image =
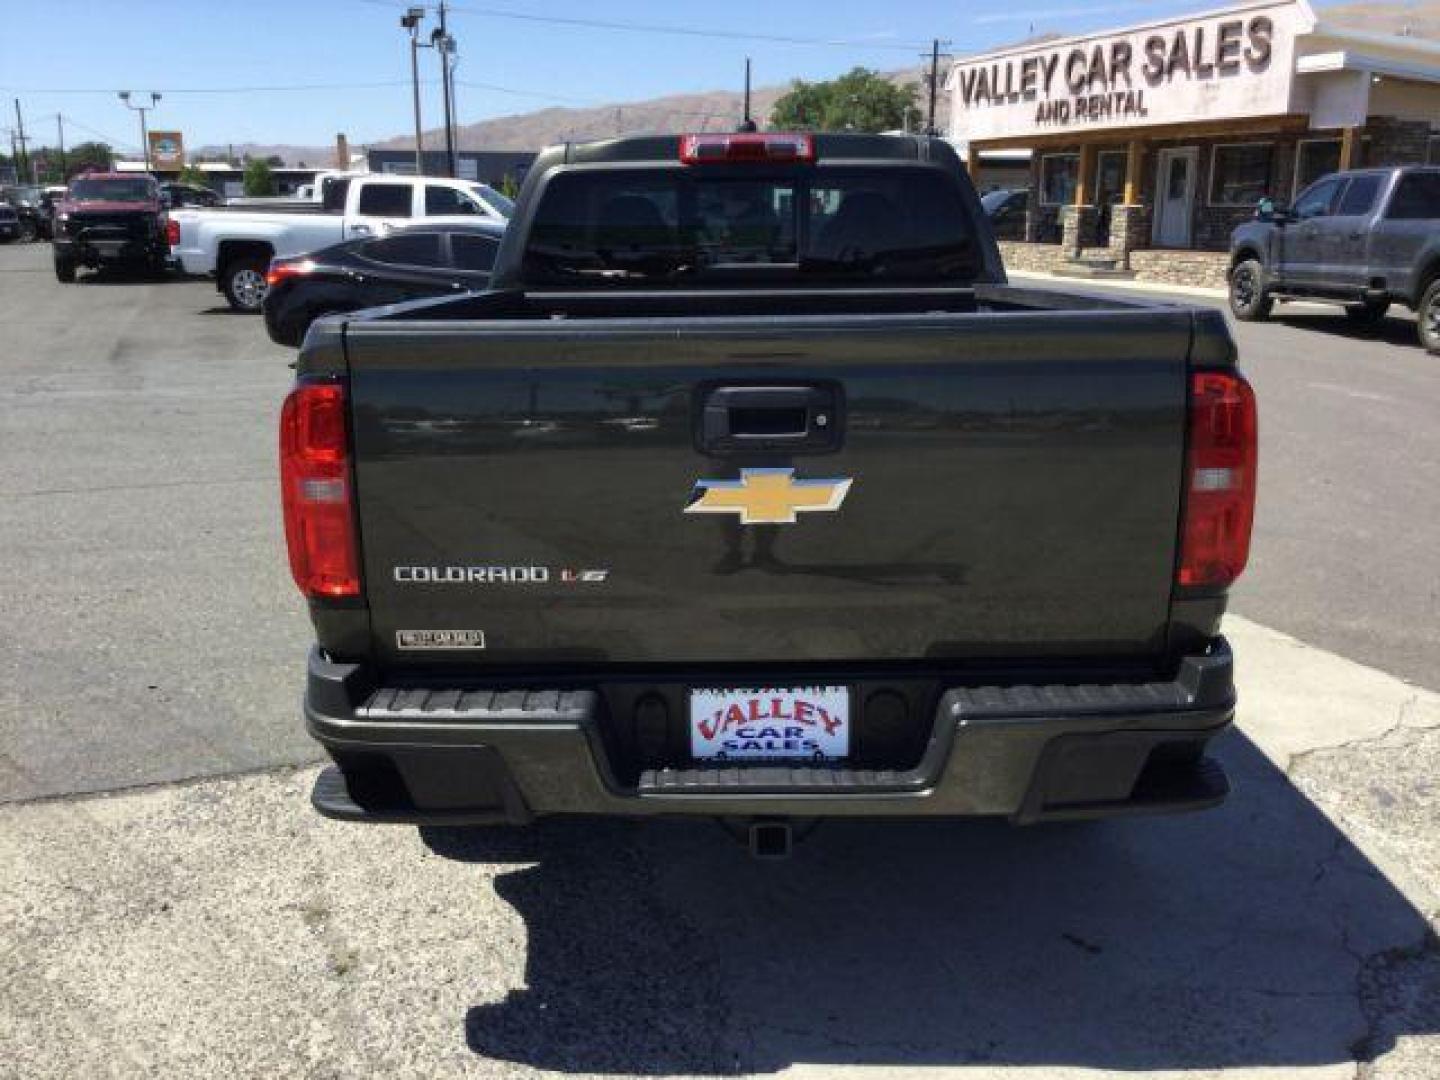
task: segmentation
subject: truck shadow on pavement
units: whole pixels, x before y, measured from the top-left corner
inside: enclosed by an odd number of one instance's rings
[[[1219,749],[1238,790],[1222,810],[1193,816],[1017,830],[994,822],[826,823],[785,863],[757,863],[711,822],[552,822],[526,830],[422,829],[423,842],[446,859],[526,866],[499,869],[493,887],[525,920],[529,937],[525,988],[469,1008],[463,1024],[468,1047],[481,1057],[576,1073],[711,1074],[776,1071],[792,1064],[931,1065],[979,1063],[1123,1070],[1306,1066],[1375,1058],[1404,1033],[1435,1030],[1433,1010],[1390,1007],[1380,969],[1433,946],[1424,917],[1248,740],[1236,733]]]
[[[1272,321],[1293,329],[1319,331],[1339,337],[1409,347],[1424,355],[1424,349],[1418,339],[1416,323],[1413,318],[1389,316],[1373,324],[1352,323],[1337,306],[1332,312],[1288,310],[1284,304],[1277,306],[1271,316]]]

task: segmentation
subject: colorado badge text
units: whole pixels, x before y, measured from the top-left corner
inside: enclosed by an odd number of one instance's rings
[[[698,480],[684,513],[738,513],[742,525],[795,523],[799,511],[833,512],[840,508],[853,482],[850,478],[796,480],[792,468],[742,468],[739,480]]]

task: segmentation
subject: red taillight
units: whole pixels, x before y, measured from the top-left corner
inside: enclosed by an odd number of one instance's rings
[[[1248,558],[1256,492],[1257,420],[1254,392],[1242,376],[1233,372],[1199,372],[1191,376],[1187,465],[1181,556],[1176,579],[1179,586],[1220,587],[1229,585],[1242,573]]]
[[[179,246],[180,242],[180,225],[178,221],[173,219],[167,219],[165,230],[165,236],[167,245],[173,248]]]
[[[815,158],[815,146],[813,136],[803,133],[716,133],[683,135],[680,139],[680,160],[685,164],[697,164],[739,162],[813,162]]]
[[[332,382],[299,383],[284,401],[280,426],[280,466],[285,529],[293,578],[303,595],[316,598],[356,597],[361,592],[351,490],[350,465],[346,428],[346,401],[344,385]]]
[[[307,275],[315,270],[315,263],[311,260],[306,259],[298,261],[290,261],[274,260],[270,263],[266,275],[267,286],[272,287],[289,278]]]

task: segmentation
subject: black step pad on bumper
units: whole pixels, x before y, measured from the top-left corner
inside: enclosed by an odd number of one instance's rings
[[[834,795],[903,791],[924,788],[924,779],[914,780],[910,773],[891,770],[857,770],[816,767],[748,766],[744,768],[711,768],[646,770],[639,779],[638,792],[643,796],[701,794],[789,794],[799,792]]]
[[[430,689],[385,689],[378,690],[354,712],[357,717],[375,721],[402,721],[407,720],[477,722],[545,722],[560,721],[581,722],[590,718],[595,708],[595,694],[591,691],[545,690],[496,691],[490,690]]]

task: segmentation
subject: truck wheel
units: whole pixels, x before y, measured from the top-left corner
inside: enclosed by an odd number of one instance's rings
[[[1418,334],[1421,344],[1432,354],[1440,354],[1440,278],[1428,284],[1417,311],[1418,317]]]
[[[252,257],[239,257],[228,263],[223,272],[222,285],[224,294],[233,309],[246,312],[260,312],[267,289],[265,276],[268,264],[265,260]]]
[[[1241,321],[1261,321],[1268,317],[1273,307],[1273,300],[1263,289],[1263,269],[1256,259],[1246,259],[1235,266],[1231,272],[1229,291],[1229,306],[1235,318]]]
[[[76,264],[74,260],[57,256],[54,260],[54,269],[57,280],[62,283],[73,283],[76,279]]]
[[[1352,304],[1347,304],[1344,309],[1347,317],[1352,323],[1363,325],[1371,325],[1377,323],[1385,317],[1390,306],[1389,300]]]

